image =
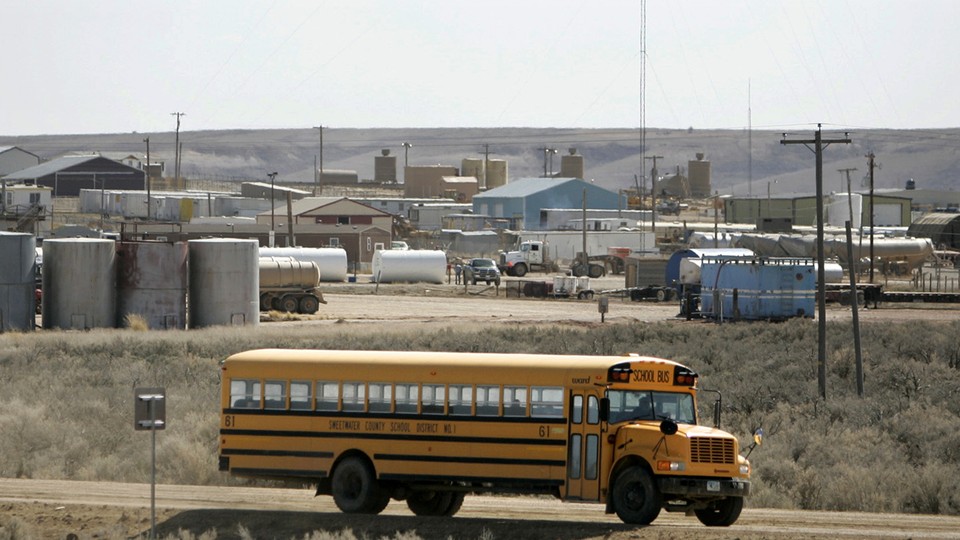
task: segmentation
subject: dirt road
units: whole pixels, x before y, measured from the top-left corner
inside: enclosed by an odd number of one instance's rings
[[[159,485],[157,489],[157,531],[159,536],[174,535],[183,530],[196,535],[215,529],[221,539],[241,538],[239,526],[244,527],[255,538],[301,538],[313,531],[321,530],[333,533],[349,530],[358,538],[410,538],[559,539],[626,538],[691,539],[909,538],[920,539],[960,539],[960,518],[930,516],[747,509],[733,527],[708,530],[692,517],[662,513],[651,527],[638,527],[623,525],[615,516],[605,515],[600,505],[557,502],[549,498],[469,496],[456,518],[421,518],[412,515],[403,503],[393,501],[380,516],[352,516],[339,513],[329,496],[315,498],[310,490]],[[36,538],[64,538],[72,532],[80,538],[126,538],[150,532],[150,486],[145,484],[130,484],[0,479],[0,526],[15,519]]]

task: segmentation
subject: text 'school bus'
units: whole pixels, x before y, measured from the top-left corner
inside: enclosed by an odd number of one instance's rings
[[[662,510],[692,512],[707,526],[728,526],[737,520],[750,489],[750,466],[733,435],[697,424],[697,373],[670,360],[630,355],[621,357],[422,352],[300,350],[254,350],[233,355],[222,362],[222,415],[220,427],[220,469],[240,476],[317,482],[317,494],[330,494],[342,512],[377,514],[393,499],[406,501],[413,514],[424,516],[450,516],[459,511],[466,493],[549,493],[563,500],[599,502],[626,523],[650,524]]]

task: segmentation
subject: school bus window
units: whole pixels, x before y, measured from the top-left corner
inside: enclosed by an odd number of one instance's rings
[[[342,390],[343,411],[356,412],[363,412],[365,404],[365,387],[364,383],[356,382],[344,382]]]
[[[392,401],[392,385],[389,383],[369,383],[369,412],[390,412]]]
[[[569,447],[568,466],[568,474],[569,478],[575,480],[580,478],[581,472],[581,463],[580,459],[581,453],[581,448],[582,434],[572,434]]]
[[[317,403],[316,409],[319,411],[337,411],[339,400],[339,385],[337,382],[325,381],[317,381],[316,387],[317,391],[316,399]]]
[[[696,424],[696,416],[694,410],[694,400],[689,394],[679,393],[653,392],[653,401],[656,418],[669,418],[679,423],[685,423]]]
[[[291,410],[310,410],[312,407],[311,383],[308,381],[292,381],[290,385],[290,406]]]
[[[500,411],[499,407],[500,401],[500,390],[499,386],[491,386],[477,385],[476,410],[476,416],[498,416]]]
[[[251,408],[255,409],[260,407],[260,380],[235,379],[230,382],[231,394],[230,404],[231,408]]]
[[[574,424],[581,424],[583,420],[583,395],[574,395],[572,403],[572,407],[571,422]]]
[[[563,391],[562,387],[535,387],[531,387],[531,416],[536,417],[550,417],[563,418]]]
[[[417,413],[418,399],[418,385],[406,383],[404,384],[396,384],[396,413]]]
[[[281,410],[286,408],[286,381],[268,380],[264,386],[264,408],[270,410]]]
[[[504,416],[526,416],[527,408],[527,388],[516,386],[504,386]]]
[[[472,387],[467,385],[451,385],[449,388],[449,414],[454,415],[470,415],[472,411]]]
[[[424,414],[444,414],[445,388],[443,385],[429,385],[425,384],[422,388],[421,411]]]
[[[598,436],[594,434],[589,434],[586,439],[586,450],[584,472],[585,479],[590,480],[596,480],[598,476],[598,448],[599,440]]]
[[[587,424],[595,424],[599,423],[599,402],[597,396],[588,396],[587,417]]]

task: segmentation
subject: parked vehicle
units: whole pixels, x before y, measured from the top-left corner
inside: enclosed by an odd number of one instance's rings
[[[493,259],[487,258],[475,258],[469,260],[463,269],[464,273],[464,282],[468,281],[475,285],[478,281],[482,281],[489,285],[493,283],[499,286],[501,281],[501,275],[496,263]]]
[[[300,261],[292,258],[274,257],[260,257],[259,262],[260,290],[260,311],[278,310],[291,313],[312,314],[317,312],[321,303],[326,303],[318,288],[320,277],[320,270],[316,263],[311,261]]]

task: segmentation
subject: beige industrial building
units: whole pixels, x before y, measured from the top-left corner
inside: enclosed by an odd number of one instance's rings
[[[405,166],[404,171],[404,197],[443,197],[444,187],[443,177],[459,177],[459,172],[456,167],[437,165],[433,166]]]

